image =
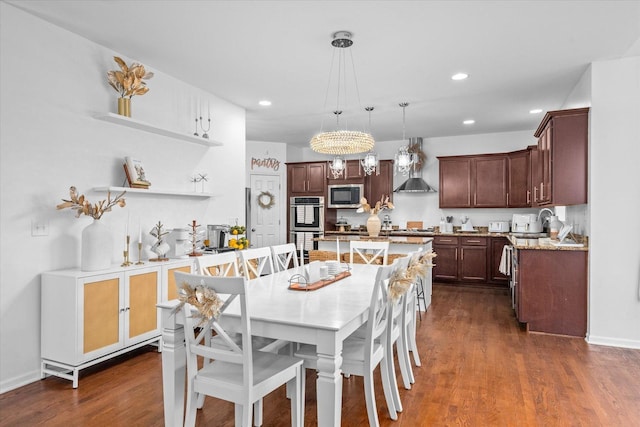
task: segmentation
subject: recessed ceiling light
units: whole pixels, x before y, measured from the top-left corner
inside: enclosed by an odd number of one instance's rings
[[[458,73],[451,76],[452,81],[453,80],[463,80],[469,77],[468,74],[464,73]]]
[[[259,103],[260,106],[270,106],[272,105],[271,101],[267,100],[260,100]]]
[[[475,120],[471,119],[467,119],[469,120],[465,120],[464,119],[463,124],[468,125],[474,124],[475,122]]]
[[[542,112],[542,109],[536,108],[538,109],[533,109],[528,112],[531,114],[537,114]]]

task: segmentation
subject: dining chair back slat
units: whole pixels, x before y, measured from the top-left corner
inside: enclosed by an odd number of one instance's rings
[[[200,274],[204,275],[236,277],[240,276],[237,257],[235,251],[226,252],[215,254],[201,255],[203,256],[196,257],[196,271]]]
[[[240,251],[240,256],[242,260],[243,274],[249,279],[250,279],[275,272],[271,250],[269,247],[262,247],[260,248],[251,248]]]
[[[372,264],[387,265],[389,246],[389,242],[373,241],[356,241],[352,240],[350,243],[350,253],[349,260],[350,264],[357,262],[363,262],[367,264]]]
[[[288,269],[292,266],[293,267],[299,267],[298,257],[296,255],[296,246],[292,242],[287,244],[277,245],[271,247],[272,254],[273,258],[273,262],[275,267],[275,271],[283,271]]]

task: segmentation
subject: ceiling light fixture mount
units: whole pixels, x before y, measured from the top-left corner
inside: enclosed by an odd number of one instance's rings
[[[310,141],[310,145],[313,150],[319,153],[334,155],[356,154],[370,151],[374,146],[375,142],[371,134],[359,131],[341,130],[339,127],[339,114],[336,114],[337,124],[335,131],[321,132],[315,135]],[[346,76],[345,50],[353,45],[352,33],[348,31],[339,31],[334,33],[331,43],[336,49],[334,53],[338,52],[339,56],[338,69],[338,79],[342,76]],[[337,102],[335,111],[340,111],[339,105],[340,101],[340,80],[338,80]],[[355,74],[355,68],[351,54],[352,69],[354,70],[354,77],[356,88],[356,92],[359,100],[359,95],[357,81]],[[328,96],[329,90],[326,91]]]

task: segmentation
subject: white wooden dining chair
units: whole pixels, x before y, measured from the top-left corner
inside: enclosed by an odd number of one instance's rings
[[[220,307],[220,314],[227,310],[233,300],[238,299],[240,308],[240,321],[243,339],[240,346],[230,337],[215,315],[202,323],[194,314],[194,307],[185,302],[183,309],[185,320],[185,342],[187,361],[187,397],[185,426],[195,426],[199,395],[203,394],[235,403],[235,426],[250,427],[252,418],[252,407],[268,394],[285,384],[290,392],[292,426],[303,426],[304,413],[303,408],[304,397],[302,360],[290,356],[256,351],[252,347],[250,316],[248,308],[247,282],[244,277],[214,277],[176,272],[176,279],[181,285],[185,283],[193,289],[204,287],[218,294],[226,294],[230,296]],[[212,334],[212,330],[223,339],[226,345],[219,347],[211,347],[205,344],[205,337]],[[198,364],[198,357],[213,360],[199,369]],[[215,294],[208,299],[213,300],[217,298]]]
[[[366,327],[366,334],[364,338],[357,336],[350,336],[343,341],[342,362],[341,369],[343,373],[360,376],[364,378],[365,399],[370,426],[379,426],[379,422],[376,405],[373,373],[376,367],[380,365],[383,390],[389,413],[391,419],[397,420],[397,413],[394,401],[399,399],[398,388],[392,386],[389,376],[390,371],[388,357],[385,348],[387,326],[389,322],[389,309],[387,289],[388,279],[392,270],[392,266],[379,266],[377,272],[373,289]],[[316,370],[318,360],[316,346],[307,344],[301,344],[294,355],[303,359],[305,368]],[[303,389],[305,384],[303,374]]]
[[[354,264],[354,261],[359,263],[387,265],[389,246],[389,242],[375,241],[356,241],[352,240],[350,243],[350,264]]]
[[[196,258],[196,265],[197,269],[196,271],[203,275],[218,276],[229,276],[236,277],[240,276],[237,257],[234,251],[215,254],[203,255]]]
[[[282,271],[286,270],[290,268],[290,266],[295,267],[299,266],[298,258],[296,255],[296,247],[294,243],[290,243],[286,244],[278,245],[271,246],[271,249],[273,258],[273,262],[275,266],[275,271]]]
[[[241,257],[244,275],[249,279],[255,278],[267,274],[272,274],[276,270],[274,268],[271,250],[269,247],[263,247],[259,248],[251,248],[240,251],[240,257]]]

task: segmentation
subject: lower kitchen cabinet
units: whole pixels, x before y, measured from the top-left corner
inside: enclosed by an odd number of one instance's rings
[[[80,370],[139,347],[155,342],[159,345],[161,335],[159,313],[156,305],[164,299],[170,280],[169,273],[177,269],[191,268],[193,260],[177,260],[164,263],[148,263],[124,268],[116,266],[110,269],[94,272],[85,272],[75,269],[42,273],[41,292],[41,376],[53,375],[73,381],[73,388],[78,387],[78,374]]]
[[[519,321],[527,324],[527,331],[533,331],[581,337],[586,337],[587,315],[587,269],[588,251],[536,250],[529,250],[519,249],[516,253],[517,272],[515,278],[517,299],[516,314]]]
[[[509,242],[505,237],[468,236],[443,235],[434,237],[433,247],[437,255],[433,272],[434,281],[474,284],[487,284],[508,286],[508,278],[498,271],[503,246]]]
[[[168,265],[162,265],[163,291],[162,300],[165,301],[179,298],[178,297],[178,287],[175,281],[174,273],[177,271],[188,273],[194,273],[194,262],[192,258],[189,259],[177,260]]]

